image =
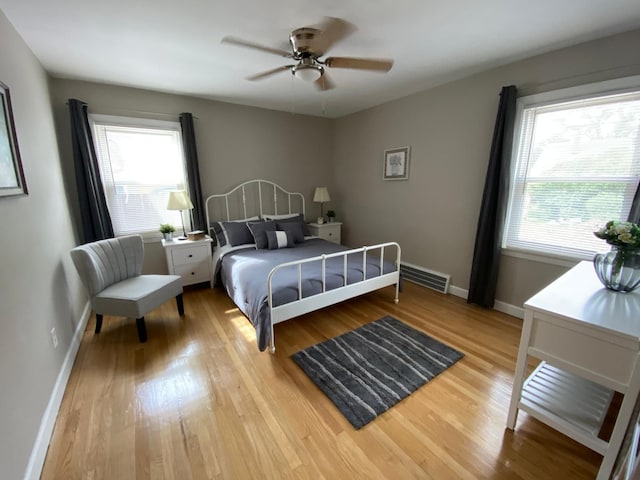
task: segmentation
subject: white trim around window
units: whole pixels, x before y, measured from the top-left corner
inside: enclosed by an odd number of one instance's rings
[[[583,259],[591,259],[596,251],[607,250],[607,245],[592,234],[609,220],[626,220],[640,177],[640,76],[636,76],[518,98],[515,127],[508,209],[502,250],[508,255],[557,264]]]
[[[137,233],[142,234],[145,239],[156,239],[160,237],[158,230],[160,223],[169,223],[181,230],[182,221],[179,212],[166,210],[168,191],[187,189],[187,176],[179,122],[160,120],[92,114],[89,117],[94,136],[94,140],[107,202],[116,236]],[[181,212],[185,219],[185,225],[189,225],[189,211]]]

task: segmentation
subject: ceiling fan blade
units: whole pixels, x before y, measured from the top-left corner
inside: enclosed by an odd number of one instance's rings
[[[284,50],[269,47],[258,44],[233,37],[228,36],[223,38],[221,42],[243,47],[250,48],[273,54],[287,58],[291,58],[293,57],[292,53]]]
[[[271,75],[281,72],[282,71],[289,70],[295,65],[284,65],[286,66],[281,66],[264,72],[247,77],[247,80],[253,81],[260,80]]]
[[[341,40],[356,31],[356,27],[352,24],[344,20],[333,17],[325,17],[322,23],[316,28],[322,32],[322,33],[318,38],[315,45],[315,50],[324,54],[337,42]]]
[[[314,81],[314,84],[319,90],[324,91],[329,90],[335,88],[335,84],[331,81],[328,75],[325,71],[318,79]]]
[[[393,65],[393,60],[389,59],[375,59],[367,58],[345,57],[329,57],[324,62],[328,67],[335,68],[341,68],[356,69],[388,72]]]

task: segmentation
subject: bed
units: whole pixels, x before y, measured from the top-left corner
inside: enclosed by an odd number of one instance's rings
[[[222,286],[236,305],[255,327],[258,348],[263,351],[269,346],[271,353],[275,352],[274,325],[284,321],[384,287],[395,285],[395,302],[398,302],[400,279],[399,269],[401,250],[397,243],[391,242],[351,249],[310,235],[304,222],[305,200],[303,194],[291,192],[268,180],[250,180],[225,193],[208,196],[205,203],[206,216],[211,236],[216,239],[213,257],[214,276],[216,285]]]

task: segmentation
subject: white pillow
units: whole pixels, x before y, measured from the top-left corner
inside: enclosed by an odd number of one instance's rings
[[[251,217],[242,219],[232,220],[228,220],[231,222],[244,222],[260,220],[260,217],[258,216],[253,216]]]
[[[262,218],[266,220],[278,220],[291,218],[296,217],[300,215],[299,213],[291,213],[289,214],[274,215],[266,214],[262,215]]]

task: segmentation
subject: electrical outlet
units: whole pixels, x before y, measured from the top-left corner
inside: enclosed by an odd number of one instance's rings
[[[50,334],[51,332],[51,338],[54,348],[57,348],[58,346],[58,340],[55,328],[52,328]]]

